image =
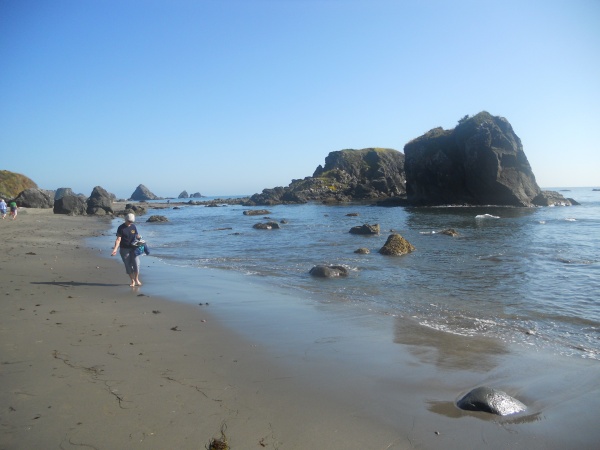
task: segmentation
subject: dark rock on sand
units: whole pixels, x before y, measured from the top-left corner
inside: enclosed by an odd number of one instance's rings
[[[399,234],[391,234],[384,245],[379,251],[380,254],[394,256],[398,256],[406,254],[411,252],[415,250],[415,247]]]
[[[309,271],[310,275],[317,277],[329,278],[336,277],[346,277],[348,274],[348,270],[344,266],[334,265],[328,266],[322,265],[315,266]]]
[[[82,196],[71,194],[66,194],[55,200],[54,203],[53,210],[54,214],[77,215],[86,215],[87,211],[87,203],[86,199]]]
[[[18,206],[22,207],[31,208],[52,208],[54,203],[53,198],[49,196],[47,192],[43,190],[36,188],[29,188],[22,191],[14,200]]]
[[[87,200],[87,211],[86,211],[88,215],[100,215],[113,214],[112,203],[112,199],[115,197],[109,193],[103,188],[97,185],[93,190],[90,196]]]
[[[520,139],[514,132],[509,122],[504,118],[481,112],[475,116],[463,118],[453,130],[435,128],[405,145],[404,150],[406,156],[405,163],[408,201],[414,205],[436,205],[459,204],[519,206],[532,206],[533,200],[540,192]]]
[[[504,416],[521,412],[527,409],[526,405],[502,391],[483,386],[474,389],[467,394],[457,402],[457,406],[464,410],[477,411],[481,411]]]
[[[352,227],[349,231],[349,233],[353,234],[368,235],[376,235],[380,233],[380,225],[378,224],[374,224],[372,225],[368,224],[364,224],[364,225]]]

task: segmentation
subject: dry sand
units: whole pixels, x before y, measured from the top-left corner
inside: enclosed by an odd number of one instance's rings
[[[0,449],[202,449],[223,430],[232,449],[283,449],[528,448],[593,448],[600,435],[596,426],[599,398],[597,364],[560,362],[558,379],[576,375],[585,386],[572,392],[563,392],[555,402],[538,399],[568,385],[539,372],[546,359],[511,354],[502,346],[486,341],[470,342],[471,350],[465,349],[463,341],[423,333],[392,321],[395,342],[368,342],[364,349],[359,341],[348,337],[344,346],[315,325],[301,354],[297,345],[268,346],[234,331],[243,319],[241,314],[213,314],[210,306],[172,301],[150,294],[152,283],[168,284],[170,279],[144,278],[142,288],[130,288],[120,260],[106,257],[115,239],[108,233],[110,223],[97,218],[53,215],[51,210],[22,210],[16,221],[1,221],[0,284],[2,288],[0,343]],[[536,407],[538,411],[514,421],[456,410],[453,403],[460,391],[484,382],[504,379]],[[386,372],[373,373],[368,367],[380,364],[371,347],[379,345],[389,362]],[[83,245],[84,238],[106,234],[106,248],[98,250]],[[245,295],[233,287],[220,286],[220,297]],[[285,325],[268,330],[275,340],[285,340]],[[254,327],[263,333],[270,319],[257,316]],[[200,301],[214,301],[210,288],[197,294]],[[584,401],[590,402],[589,408],[580,407]]]

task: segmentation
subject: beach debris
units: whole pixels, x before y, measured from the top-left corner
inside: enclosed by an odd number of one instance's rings
[[[309,274],[316,277],[330,278],[335,277],[344,277],[348,275],[348,270],[346,267],[339,265],[332,265],[328,266],[324,265],[317,265],[310,269]]]
[[[378,224],[362,224],[364,225],[352,227],[349,231],[349,233],[353,234],[364,235],[378,235],[380,232],[380,225]]]
[[[173,326],[175,327],[170,328],[170,330],[175,331],[181,331],[178,326]]]
[[[37,254],[33,252],[30,252],[26,253],[26,255],[35,255]]]
[[[162,312],[161,311],[157,310],[152,310],[153,315],[154,314],[158,314]]]
[[[527,407],[523,403],[507,394],[506,392],[485,386],[481,386],[472,390],[458,401],[457,405],[460,409],[472,411],[482,411],[503,416],[518,413],[524,411]]]
[[[411,252],[415,250],[415,247],[399,234],[391,234],[384,245],[379,251],[380,254],[387,255],[398,256],[406,254]]]
[[[230,450],[230,446],[229,446],[227,438],[225,434],[226,424],[223,424],[220,431],[222,437],[216,438],[211,439],[211,440],[206,448],[208,450]]]

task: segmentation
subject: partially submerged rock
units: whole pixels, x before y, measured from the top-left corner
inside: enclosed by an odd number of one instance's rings
[[[358,248],[358,249],[354,251],[354,253],[361,254],[369,254],[370,252],[371,251],[367,248]]]
[[[386,255],[397,256],[406,254],[411,252],[415,250],[415,247],[399,234],[391,234],[384,245],[379,251],[380,254]]]
[[[168,218],[166,216],[160,215],[153,215],[149,217],[146,222],[168,222]]]
[[[337,265],[332,265],[328,266],[324,265],[316,265],[309,271],[310,275],[317,277],[329,278],[336,277],[346,277],[348,274],[348,269],[343,266]]]
[[[247,210],[243,211],[243,214],[246,215],[250,216],[263,215],[269,215],[272,213],[271,212],[265,209],[260,209],[258,210]]]
[[[465,410],[486,412],[503,416],[518,413],[527,409],[526,405],[502,391],[489,387],[483,386],[474,389],[468,393],[457,402],[457,406],[461,409]]]
[[[262,223],[258,223],[254,225],[253,224],[253,228],[258,229],[263,229],[268,230],[275,229],[279,229],[281,228],[279,224],[278,223],[273,221],[268,221],[270,222]]]
[[[380,225],[378,224],[374,224],[372,225],[368,224],[364,224],[364,225],[352,227],[349,232],[349,233],[353,234],[368,235],[375,235],[380,233]]]

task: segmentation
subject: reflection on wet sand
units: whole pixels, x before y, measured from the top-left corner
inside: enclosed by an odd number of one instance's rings
[[[409,320],[400,318],[396,320],[394,338],[395,343],[407,345],[410,352],[424,363],[434,364],[440,368],[484,372],[491,370],[497,365],[496,356],[509,353],[502,343],[494,339],[477,336],[464,336],[434,329]]]

